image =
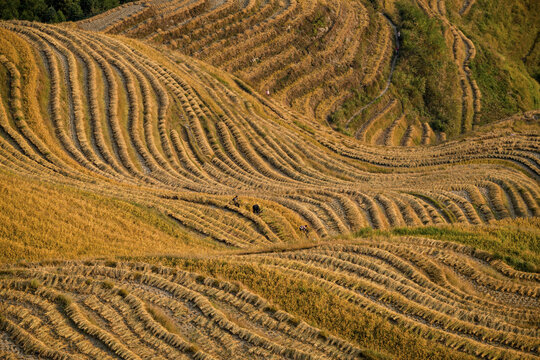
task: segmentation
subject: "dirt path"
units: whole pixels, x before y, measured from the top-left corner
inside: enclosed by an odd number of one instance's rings
[[[385,94],[388,90],[391,83],[392,78],[396,63],[399,56],[399,40],[397,28],[396,26],[387,15],[383,14],[389,23],[392,28],[394,32],[395,43],[396,45],[396,50],[393,56],[390,72],[384,89],[374,99],[354,113],[346,122],[346,127],[348,127],[350,123],[354,118],[360,114],[367,108],[375,102]]]

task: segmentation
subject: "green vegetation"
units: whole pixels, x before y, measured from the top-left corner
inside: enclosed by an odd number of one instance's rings
[[[169,332],[177,334],[181,333],[174,322],[165,314],[163,310],[156,306],[147,303],[145,306],[146,309],[153,319],[163,326]],[[126,294],[124,297],[127,296],[127,291],[124,290]]]
[[[442,25],[439,20],[429,17],[417,7],[405,1],[398,1],[397,7],[399,19],[398,26],[401,30],[401,42],[399,58],[393,77],[394,88],[409,113],[423,121],[428,121],[434,131],[444,131],[450,135],[458,134],[461,117],[460,101],[457,84],[459,83],[458,74],[456,66],[452,61],[452,50],[448,48],[445,42]]]
[[[381,89],[377,86],[372,86],[370,87],[363,87],[360,89],[353,89],[352,94],[339,108],[328,116],[328,121],[337,127],[337,130],[348,135],[352,135],[351,133],[347,133],[346,129],[342,128],[342,123],[348,119],[362,106],[368,103],[372,98],[377,96]]]
[[[395,229],[391,232],[397,235],[416,235],[461,243],[492,252],[496,257],[501,259],[511,266],[518,270],[530,272],[540,272],[540,235],[538,228],[534,229],[524,230],[514,226],[506,227],[462,230],[447,228],[436,228],[432,227],[412,229],[402,228]]]
[[[309,21],[311,24],[311,35],[316,37],[318,33],[323,29],[327,27],[327,17],[326,13],[328,12],[327,8],[326,11],[322,11],[320,8],[315,14]]]
[[[530,272],[540,272],[540,222],[538,218],[530,219],[517,219],[509,221],[501,221],[493,225],[475,226],[451,225],[408,228],[397,228],[390,230],[374,230],[369,227],[356,232],[354,236],[365,238],[376,236],[390,237],[395,235],[404,236],[418,236],[464,244],[490,252],[497,258],[501,259],[511,266],[518,270]]]
[[[532,0],[496,1],[486,0],[478,0],[466,16],[461,17],[452,11],[452,21],[458,25],[474,43],[477,49],[477,56],[471,63],[471,68],[482,93],[482,105],[481,123],[492,122],[521,111],[540,108],[540,61],[539,30],[538,25],[540,21],[540,2]]]
[[[540,21],[540,2],[525,0],[506,2],[483,0],[476,1],[470,11],[463,15],[458,14],[464,4],[459,1],[445,1],[446,13],[431,7],[429,15],[414,1],[398,0],[391,4],[380,5],[378,10],[390,14],[401,33],[399,57],[389,92],[400,100],[409,120],[417,119],[421,122],[428,122],[435,132],[443,131],[451,137],[470,129],[470,124],[463,123],[463,110],[467,111],[466,118],[471,121],[472,104],[476,101],[469,93],[462,95],[460,75],[458,66],[471,71],[470,80],[474,80],[479,90],[479,107],[475,108],[474,125],[478,126],[496,121],[517,113],[540,108],[540,35],[537,25]],[[338,130],[345,133],[340,124],[381,91],[380,86],[361,87],[328,117],[328,121]],[[455,54],[452,45],[454,34],[449,30],[452,25],[474,43],[476,52],[472,51],[473,57],[467,64],[467,49],[458,47]]]
[[[32,21],[38,21],[48,23],[54,23],[66,21],[75,21],[90,17],[133,0],[33,0],[0,0],[0,19],[6,20],[17,19]]]

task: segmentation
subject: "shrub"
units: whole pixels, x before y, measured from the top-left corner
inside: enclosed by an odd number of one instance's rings
[[[56,301],[63,307],[65,308],[72,304],[73,303],[73,299],[68,295],[64,294],[61,294],[56,297]]]
[[[103,284],[101,284],[104,289],[109,289],[107,290],[113,289],[115,285],[114,284],[113,282],[106,280],[101,283]]]

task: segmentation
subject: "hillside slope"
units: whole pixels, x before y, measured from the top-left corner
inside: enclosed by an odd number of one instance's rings
[[[330,114],[356,91],[366,92],[366,97],[373,97],[385,87],[390,69],[395,46],[395,33],[389,20],[375,10],[371,2],[349,1],[304,0],[282,1],[278,0],[264,1],[213,1],[205,0],[195,1],[176,0],[172,1],[143,1],[80,23],[81,28],[125,35],[166,46],[202,60],[240,77],[262,94],[267,94],[298,111],[325,123]]]
[[[93,33],[69,31],[59,27],[26,23],[1,23],[4,54],[0,59],[6,80],[1,110],[3,168],[33,177],[78,187],[83,190],[130,201],[154,209],[177,222],[186,229],[233,247],[300,241],[303,237],[298,227],[307,222],[314,238],[349,232],[368,226],[378,228],[458,222],[477,224],[501,218],[539,215],[538,132],[511,134],[504,130],[427,149],[399,149],[366,146],[335,133],[256,94],[240,81],[192,59],[167,53],[161,54],[137,42]],[[264,208],[260,216],[250,212],[254,203]],[[239,199],[238,207],[230,201],[237,194]]]
[[[59,358],[108,358],[115,355],[122,358],[241,359],[330,359],[457,359],[535,359],[538,346],[538,275],[516,271],[488,253],[470,247],[423,237],[385,237],[381,238],[337,240],[330,244],[314,244],[293,248],[204,257],[159,257],[118,261],[60,261],[22,264],[0,268],[0,354],[9,358],[23,358],[23,354]]]
[[[368,143],[406,146],[434,144],[521,111],[538,109],[540,105],[540,85],[531,77],[524,64],[534,67],[535,43],[534,34],[525,35],[526,27],[536,25],[534,6],[523,0],[514,5],[492,5],[490,1],[429,1],[425,0],[371,1],[254,1],[189,1],[183,0],[161,1],[146,0],[138,2],[79,23],[80,28],[125,35],[163,45],[200,59],[238,76],[257,90],[308,116]],[[520,43],[520,51],[514,51],[508,43],[509,38],[514,43]],[[512,12],[512,19],[504,19],[506,12]],[[497,25],[503,21],[504,30]]]
[[[471,62],[471,69],[481,90],[486,95],[483,99],[484,105],[480,120],[484,123],[499,119],[527,107],[538,109],[540,105],[540,79],[538,67],[540,63],[540,26],[540,5],[537,1],[523,0],[508,2],[497,2],[482,0],[462,2],[469,5],[465,8],[461,8],[462,4],[449,3],[447,7],[448,16],[452,18],[468,35],[477,46],[477,59]]]
[[[476,122],[475,98],[460,95],[476,90],[466,56],[472,48],[449,14],[447,25],[461,49],[445,64],[459,67],[462,86],[456,86],[459,125],[466,124],[466,133],[438,144],[440,137],[393,86],[350,122],[354,137],[336,132],[323,122],[307,99],[330,99],[327,91],[346,49],[336,46],[364,13],[372,25],[354,29],[374,38],[366,48],[354,39],[356,54],[379,55],[381,62],[361,69],[373,71],[373,97],[385,86],[395,56],[383,32],[393,32],[392,24],[372,7],[345,1],[141,1],[120,7],[78,24],[50,25],[20,21],[0,22],[0,358],[15,359],[170,359],[536,359],[539,350],[540,266],[540,111],[534,110],[484,125]],[[241,39],[246,48],[229,54],[250,57],[249,28],[278,19],[288,24],[298,18],[298,37],[276,36],[276,27],[265,28],[269,41],[320,39],[304,54],[289,43],[290,57],[273,70],[296,68],[295,80],[270,94],[236,70],[203,62],[196,50],[214,49],[206,55],[222,56],[229,40]],[[430,2],[424,2],[423,31],[443,21]],[[411,22],[420,10],[404,6],[396,9]],[[311,70],[327,57],[337,62],[318,73]],[[174,32],[173,23],[192,35],[189,40]],[[297,14],[310,4],[315,7],[303,17]],[[257,60],[245,69],[264,69]],[[161,38],[142,41],[126,36]],[[404,75],[398,62],[395,76]],[[191,57],[177,50],[190,48]]]

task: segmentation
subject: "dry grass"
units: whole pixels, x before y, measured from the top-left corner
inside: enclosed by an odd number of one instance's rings
[[[261,93],[269,92],[270,96],[315,119],[322,124],[332,118],[334,127],[342,129],[344,124],[337,114],[344,112],[350,115],[381,93],[385,86],[398,42],[397,35],[383,14],[396,14],[394,1],[385,3],[314,0],[316,1],[277,1],[260,2],[253,0],[243,2],[227,1],[214,4],[208,1],[186,2],[182,0],[173,0],[166,2],[140,1],[79,22],[79,27],[144,39],[198,58],[242,78]],[[430,16],[440,19],[445,31],[449,32],[448,55],[452,57],[459,75],[455,85],[461,87],[462,117],[461,124],[450,124],[465,133],[479,123],[482,96],[469,66],[476,53],[475,45],[447,18],[444,2],[417,1],[416,5]],[[371,143],[376,143],[380,134],[392,132],[392,126],[401,115],[392,113],[384,117],[375,115],[346,127],[347,131]],[[398,145],[425,144],[426,137],[422,135],[422,121],[415,114],[407,123],[419,130],[418,139],[413,142],[406,136],[397,141]],[[366,107],[377,114],[379,110],[376,103]],[[375,123],[380,132],[365,132]],[[467,12],[473,2],[466,2],[461,13]],[[445,139],[432,133],[429,140]],[[401,107],[407,102],[393,98]],[[391,86],[389,93],[395,94],[397,90]],[[358,91],[364,94],[357,100]],[[409,109],[416,114],[418,109]]]
[[[422,238],[386,237],[328,245],[311,246],[297,249],[261,252],[222,259],[208,259],[194,260],[170,259],[167,263],[241,282],[257,292],[269,297],[273,302],[328,330],[367,347],[401,358],[467,358],[466,354],[489,358],[533,358],[538,345],[536,325],[538,295],[537,276],[519,282],[514,275],[507,277],[498,268],[498,262],[487,253],[465,246]]]
[[[297,229],[308,223],[312,240],[356,230],[363,226],[383,228],[407,225],[458,222],[477,224],[497,218],[530,216],[538,213],[538,187],[533,178],[539,176],[536,132],[520,133],[510,136],[502,129],[493,134],[421,149],[402,149],[360,146],[358,142],[331,131],[253,92],[227,74],[195,60],[167,52],[159,53],[137,41],[93,33],[69,31],[58,27],[27,23],[3,23],[6,35],[18,40],[8,44],[2,59],[10,101],[2,105],[0,115],[3,122],[3,163],[5,168],[23,175],[40,176],[45,180],[134,203],[153,209],[190,232],[193,238],[205,237],[232,247],[245,248],[255,245],[297,241],[305,236]],[[31,106],[23,108],[20,99],[30,99],[35,81],[48,86],[48,108],[51,112]],[[376,119],[398,108],[396,100],[392,99],[371,118]],[[383,130],[368,119],[361,133],[379,134]],[[251,212],[251,207],[257,203],[270,210],[259,216]],[[20,47],[36,53],[25,55],[28,60],[18,59],[15,49]],[[433,139],[433,132],[424,124],[424,144]],[[233,206],[230,199],[239,194],[241,206]],[[26,61],[39,70],[30,77]],[[183,246],[173,246],[173,252],[185,251]],[[27,122],[43,117],[43,121]]]
[[[79,23],[82,28],[96,27],[112,33],[147,39],[194,56],[241,76],[263,93],[269,88],[273,97],[278,98],[289,104],[301,104],[322,122],[340,103],[326,103],[329,97],[342,100],[351,96],[353,90],[361,86],[379,86],[375,83],[384,78],[393,48],[390,28],[385,19],[376,12],[372,5],[345,1],[332,2],[323,0],[311,1],[276,1],[260,2],[252,0],[241,3],[227,1],[214,5],[207,1],[184,2],[172,1],[162,4],[149,4],[153,15],[136,12],[122,20],[114,16],[115,11],[110,11],[110,15],[100,15]],[[377,30],[367,31],[368,25]],[[102,25],[108,18],[110,25]],[[299,111],[304,107],[293,105]],[[134,9],[141,5],[135,4],[130,7]],[[120,9],[118,13],[128,11]]]
[[[235,284],[175,269],[141,263],[110,262],[61,262],[6,269],[0,282],[0,297],[2,301],[2,315],[0,322],[9,342],[16,344],[25,353],[67,359],[66,353],[50,349],[44,342],[48,340],[57,346],[69,349],[69,355],[117,356],[128,359],[162,356],[169,358],[191,356],[202,359],[214,359],[226,356],[239,359],[247,357],[264,358],[270,357],[308,359],[313,357],[324,358],[369,358],[368,354],[351,344],[307,324],[283,311],[276,309],[264,299]],[[29,287],[26,279],[40,279],[39,287]],[[105,288],[94,283],[96,279],[113,284],[111,288]],[[25,319],[43,320],[41,327],[35,327]],[[50,327],[48,319],[62,326]],[[8,274],[17,274],[16,278]],[[114,291],[121,287],[122,291]]]
[[[429,147],[400,148],[369,145],[320,126],[310,113],[301,114],[259,93],[243,81],[198,60],[123,37],[25,22],[0,22],[0,198],[0,262],[19,265],[4,265],[0,272],[1,332],[0,352],[14,348],[29,355],[63,358],[68,353],[94,358],[117,356],[125,358],[352,358],[390,355],[407,358],[450,358],[474,356],[489,358],[533,358],[538,348],[538,276],[507,266],[516,259],[493,255],[469,247],[418,237],[391,238],[392,231],[440,231],[452,240],[442,225],[479,226],[499,220],[518,221],[539,215],[538,126],[528,124],[535,114],[523,115],[508,127],[496,125],[492,132],[436,145],[433,131],[417,119],[394,122],[390,116],[404,116],[397,101],[389,97],[368,111],[361,133],[388,143],[432,143]],[[321,85],[310,94],[303,89],[335,74],[328,67],[314,73],[309,62],[332,56],[354,57],[354,50],[337,48],[333,41],[343,41],[359,13],[354,3],[268,2],[259,10],[258,2],[248,1],[243,11],[226,2],[213,9],[193,8],[198,15],[181,30],[158,31],[156,37],[174,37],[189,29],[192,39],[183,40],[194,51],[199,44],[213,50],[199,57],[223,55],[222,64],[249,72],[265,84],[274,83],[276,96],[299,101],[306,110],[328,95]],[[272,47],[258,48],[256,41],[233,53],[219,52],[231,33],[240,40],[247,32],[274,45],[288,39],[274,34],[275,27],[290,24],[303,32],[311,21],[322,47],[305,57],[280,58],[283,67],[263,71],[256,62],[248,68],[241,57],[253,50],[277,57]],[[148,9],[115,27],[111,32],[146,32]],[[375,227],[381,237],[349,243],[321,241]],[[200,274],[144,263],[129,263],[117,257],[151,256],[153,261],[171,262]],[[455,239],[488,251],[521,250],[470,238]],[[365,50],[356,41],[354,47],[384,61],[387,44]],[[189,16],[176,1],[159,8],[171,10],[171,20]],[[263,19],[276,23],[266,32],[248,32]],[[336,24],[332,29],[320,30],[327,17]],[[531,241],[528,258],[536,261],[535,245]],[[392,136],[395,127],[404,131],[403,137]],[[263,208],[260,214],[252,213],[254,204]],[[50,260],[39,265],[26,261]],[[307,235],[299,227],[307,224]]]
[[[209,243],[178,228],[174,222],[152,209],[129,202],[71,188],[66,186],[49,184],[36,179],[32,180],[1,170],[0,175],[1,182],[0,189],[0,217],[3,225],[0,230],[0,242],[2,249],[1,262],[14,262],[20,260],[32,260],[63,258],[83,258],[101,256],[115,256],[135,254],[143,255],[150,253],[182,253],[190,249],[214,247]]]

